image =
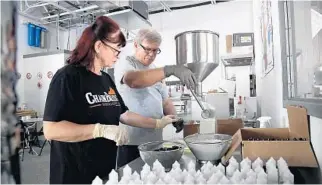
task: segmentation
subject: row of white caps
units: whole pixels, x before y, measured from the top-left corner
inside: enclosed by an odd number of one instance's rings
[[[166,173],[163,166],[159,161],[155,161],[152,168],[147,164],[144,165],[140,173],[136,172],[132,173],[132,169],[127,165],[123,168],[123,175],[120,180],[117,171],[112,170],[109,176],[109,181],[105,184],[294,184],[294,176],[290,171],[286,162],[283,158],[279,158],[277,161],[271,157],[266,163],[266,172],[264,169],[264,162],[258,157],[253,163],[250,159],[244,158],[239,164],[234,157],[230,158],[228,166],[224,167],[221,163],[216,166],[209,162],[203,165],[201,169],[196,171],[195,163],[191,161],[188,163],[187,168],[182,170],[179,163],[175,162],[172,166],[171,171]],[[101,185],[102,181],[97,177],[92,183],[96,185]]]

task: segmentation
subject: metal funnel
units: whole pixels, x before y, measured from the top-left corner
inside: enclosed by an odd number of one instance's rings
[[[194,73],[196,77],[198,82],[201,82],[208,77],[211,73],[218,65],[217,63],[207,63],[203,62],[205,63],[187,63],[186,66]]]
[[[230,147],[232,142],[232,136],[223,134],[211,134],[213,133],[201,134],[197,133],[197,134],[190,135],[184,138],[184,140],[191,151],[194,155],[198,161],[216,161],[221,159],[226,153]]]
[[[218,66],[219,62],[219,34],[211,31],[205,30],[195,30],[193,31],[189,31],[180,33],[175,36],[176,46],[176,61],[177,65],[184,65],[190,69],[195,75],[198,81],[201,82]]]

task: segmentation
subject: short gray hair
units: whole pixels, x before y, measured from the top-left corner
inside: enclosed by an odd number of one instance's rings
[[[147,28],[143,29],[140,29],[137,34],[135,38],[135,40],[137,43],[141,43],[145,40],[149,41],[148,42],[161,44],[162,40],[160,33],[159,33],[155,30],[151,28]]]

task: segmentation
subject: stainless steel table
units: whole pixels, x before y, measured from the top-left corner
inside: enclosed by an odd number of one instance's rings
[[[295,184],[320,184],[322,183],[321,172],[319,168],[314,168],[294,167],[290,167],[290,171],[294,174],[294,180]],[[190,161],[196,161],[196,159],[192,153],[185,152],[182,157],[179,163],[182,169],[187,169],[187,165],[188,165]],[[132,169],[132,172],[137,171],[140,175],[140,171],[141,171],[144,164],[144,163],[141,158],[137,158],[137,159],[133,161],[128,164]],[[237,161],[241,161],[241,155],[240,150],[237,150],[233,155],[236,159]],[[123,168],[118,169],[119,177],[122,177],[123,169],[125,167],[121,167]],[[197,164],[196,162],[196,168],[201,168]]]

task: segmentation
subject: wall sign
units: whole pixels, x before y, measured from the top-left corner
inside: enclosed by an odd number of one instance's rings
[[[27,73],[26,76],[27,79],[31,79],[32,77],[31,73]]]
[[[43,73],[39,72],[38,71],[37,76],[39,80],[42,79],[42,74]]]
[[[47,77],[50,79],[53,77],[53,73],[54,72],[50,71],[47,73]]]
[[[40,82],[39,83],[38,81],[37,86],[40,90],[42,87],[42,83]]]

